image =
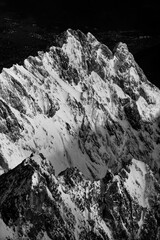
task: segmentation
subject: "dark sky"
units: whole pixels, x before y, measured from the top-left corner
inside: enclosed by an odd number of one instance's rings
[[[19,0],[0,0],[0,7],[3,11],[7,11],[11,10],[20,13],[22,17],[31,16],[35,18],[39,23],[48,24],[52,24],[56,22],[62,25],[66,26],[77,27],[86,25],[91,26],[95,26],[103,28],[112,29],[118,29],[122,28],[127,29],[133,29],[133,28],[159,32],[160,13],[159,15],[160,8],[158,3],[149,2],[140,0],[138,1],[130,1],[122,0],[116,1],[112,0],[108,1],[109,0],[104,1],[98,0],[97,1],[91,0],[82,1],[82,0],[77,1],[47,0],[40,1],[36,0],[29,0],[25,1]]]

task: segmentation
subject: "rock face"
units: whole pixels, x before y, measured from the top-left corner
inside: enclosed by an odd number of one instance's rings
[[[104,178],[100,180],[94,181],[86,180],[83,175],[77,168],[68,168],[55,177],[55,172],[50,162],[41,154],[37,155],[33,155],[24,160],[20,165],[4,174],[0,178],[0,210],[1,214],[0,223],[0,233],[1,239],[65,239],[96,239],[100,240],[113,239],[117,240],[122,239],[159,239],[160,235],[159,225],[160,221],[160,186],[147,165],[144,163],[134,159],[129,164],[124,166],[118,174],[114,174],[108,170]]]
[[[160,222],[159,208],[160,192],[159,178],[160,168],[160,90],[148,81],[125,44],[119,42],[112,53],[105,44],[100,43],[90,32],[86,35],[79,31],[69,30],[57,37],[56,46],[50,47],[48,52],[38,52],[38,56],[26,58],[23,66],[15,65],[9,69],[4,68],[0,76],[0,197],[0,239],[110,239],[160,239],[160,234],[159,226]]]

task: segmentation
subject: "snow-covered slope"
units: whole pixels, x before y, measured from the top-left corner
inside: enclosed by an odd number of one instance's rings
[[[63,204],[75,219],[71,224],[68,232],[68,225],[57,223],[63,233],[63,239],[72,239],[71,236],[76,239],[84,238],[79,225],[87,232],[91,229],[89,234],[96,234],[87,239],[107,239],[106,234],[109,239],[117,239],[121,231],[124,239],[141,236],[144,229],[143,223],[148,220],[148,211],[159,224],[150,203],[149,191],[154,192],[153,175],[159,180],[160,156],[160,90],[149,82],[124,43],[117,44],[113,53],[105,45],[101,43],[90,33],[86,35],[79,31],[69,29],[57,38],[57,42],[46,52],[38,52],[38,56],[34,57],[30,56],[24,62],[23,66],[15,65],[9,69],[4,68],[0,76],[0,166],[1,182],[10,174],[19,174],[20,179],[18,188],[24,191],[24,199],[18,201],[23,203],[27,196],[32,199],[31,195],[26,195],[38,186],[38,192],[40,191],[39,186],[39,173],[30,168],[26,179],[22,173],[31,164],[22,161],[34,154],[34,159],[41,154],[49,163],[50,167],[54,169],[54,180],[56,184],[56,191],[60,193],[62,199],[56,208],[62,218],[66,221],[67,213],[63,215]],[[15,223],[10,225],[10,220],[5,220],[3,215],[5,206],[9,207],[8,193],[14,200],[16,189],[13,184],[9,189],[5,189],[0,193],[8,197],[2,199],[0,210],[2,217],[0,224],[0,229],[5,229],[1,239],[5,239],[5,234],[11,234],[11,239],[17,239],[15,234],[20,234],[19,230],[8,228],[10,226],[18,226],[24,224],[18,223],[9,216],[8,218]],[[72,190],[66,190],[68,183],[64,182],[64,175],[69,172],[69,177],[76,171],[83,176],[82,185],[74,186]],[[27,235],[28,239],[62,239],[57,237],[44,227],[43,235],[38,236],[39,232],[32,238]],[[97,193],[91,205],[87,205],[88,188],[84,186],[93,186]],[[50,197],[51,202],[55,202],[52,191],[48,187],[48,182],[44,184],[45,194]],[[76,207],[74,197],[77,201],[77,193],[82,199],[81,205],[85,208],[82,212],[80,206]],[[109,171],[114,182],[102,184]],[[31,228],[30,224],[34,225],[29,216],[23,213],[24,219],[29,219],[29,226],[25,224],[24,229]],[[52,206],[44,210],[40,204],[40,209],[46,214],[53,212]],[[140,209],[137,217],[135,231],[133,211]],[[115,189],[114,196],[111,202],[109,195],[110,187]],[[153,238],[159,235],[155,230],[155,235],[150,233]],[[39,210],[35,210],[33,214],[37,216]],[[157,199],[158,189],[153,197]],[[89,222],[95,221],[96,227]],[[147,225],[146,232],[151,230]],[[125,222],[125,214],[129,214]],[[159,229],[156,223],[154,228]],[[116,225],[117,231],[113,233]],[[16,215],[18,220],[21,215]],[[150,167],[154,174],[149,171]],[[113,200],[116,195],[115,204]]]

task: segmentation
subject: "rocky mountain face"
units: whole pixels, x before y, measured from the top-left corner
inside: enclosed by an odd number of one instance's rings
[[[9,69],[4,68],[0,76],[0,232],[0,240],[34,239],[38,240],[63,239],[95,239],[102,240],[137,239],[141,240],[146,239],[160,240],[160,186],[159,182],[160,164],[160,90],[149,82],[124,43],[119,43],[112,52],[105,45],[101,43],[90,33],[84,35],[80,30],[75,31],[70,29],[58,37],[53,46],[46,52],[38,52],[38,56],[34,57],[30,56],[24,62],[23,66],[15,65]]]

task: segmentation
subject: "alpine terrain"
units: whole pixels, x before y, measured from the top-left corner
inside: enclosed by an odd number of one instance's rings
[[[39,51],[37,57],[29,56],[22,66],[15,64],[9,69],[3,68],[0,77],[0,240],[139,240],[160,240],[160,90],[148,81],[142,70],[135,61],[133,56],[129,51],[125,43],[118,43],[112,52],[109,48],[100,42],[90,33],[85,35],[80,31],[68,30],[55,38],[54,45],[45,52]]]

